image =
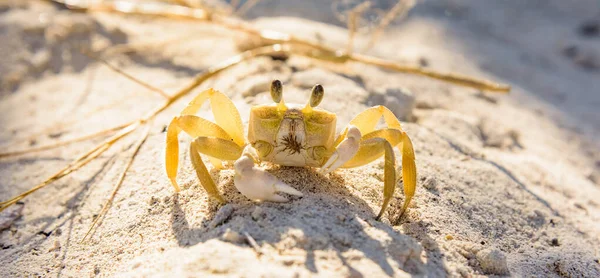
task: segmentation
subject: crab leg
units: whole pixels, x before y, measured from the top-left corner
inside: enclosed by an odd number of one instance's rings
[[[373,148],[369,149],[362,145],[357,152],[353,157],[342,166],[344,168],[351,168],[361,166],[371,162],[379,158],[384,154],[385,150],[382,148]],[[403,131],[397,129],[389,128],[384,129],[376,130],[367,134],[362,137],[362,142],[374,138],[382,138],[389,142],[392,146],[396,146],[402,142]]]
[[[176,181],[179,157],[179,148],[178,135],[182,129],[193,137],[208,136],[212,136],[229,141],[241,149],[244,144],[243,129],[239,113],[229,98],[225,95],[212,89],[207,89],[194,98],[183,111],[181,116],[173,118],[167,129],[167,133],[165,161],[167,175],[176,191],[179,191],[179,187]],[[202,105],[206,100],[210,100],[212,110],[216,123],[213,123],[203,118],[192,115],[198,111]],[[216,168],[219,168],[221,164],[221,158],[209,154],[211,161]],[[239,159],[239,154],[238,156],[230,160]]]
[[[340,167],[349,168],[361,166],[370,163],[385,154],[384,175],[384,200],[380,211],[376,219],[379,220],[384,213],[394,193],[396,182],[395,154],[392,147],[402,142],[405,133],[397,129],[392,128],[377,130],[360,137],[360,131],[352,125],[348,130],[346,139],[341,142],[334,153],[324,165],[321,169],[324,173],[328,173]],[[356,138],[354,134],[359,134],[358,141],[351,140]],[[409,201],[412,195],[406,199]],[[405,159],[403,161],[408,161],[410,159]],[[414,189],[413,192],[409,194],[414,194]]]
[[[338,137],[335,143],[336,146],[343,140],[347,133],[350,126],[354,126],[359,129],[362,134],[366,134],[374,131],[377,124],[383,115],[386,124],[388,128],[393,128],[397,129],[402,130],[400,122],[390,110],[384,106],[378,105],[367,109],[360,113],[356,116],[350,121],[348,126]]]
[[[376,218],[378,220],[380,220],[384,213],[394,193],[396,182],[395,156],[392,144],[383,138],[375,137],[376,138],[367,139],[361,142],[359,151],[353,160],[359,160],[366,161],[363,154],[369,154],[378,150],[384,150],[385,154],[384,173],[384,198],[382,206]]]
[[[240,115],[237,109],[229,97],[222,93],[211,88],[204,91],[194,98],[181,113],[181,115],[191,115],[197,113],[201,106],[208,100],[210,100],[213,114],[217,125],[218,125],[230,135],[234,142],[240,146],[244,146],[245,142],[243,134],[243,127]]]
[[[202,136],[213,136],[230,140],[231,137],[219,126],[203,118],[191,115],[182,116],[176,117],[172,120],[167,129],[167,134],[165,158],[165,162],[167,175],[176,191],[180,190],[176,180],[179,158],[179,146],[178,135],[182,130],[194,138]]]
[[[341,167],[345,168],[349,168],[361,166],[369,163],[381,156],[382,153],[386,152],[386,168],[388,164],[388,155],[386,151],[387,146],[367,145],[363,145],[363,142],[367,142],[372,138],[380,138],[384,139],[392,146],[398,145],[400,153],[402,154],[402,173],[404,188],[405,200],[400,213],[393,223],[398,223],[408,207],[416,189],[416,169],[414,152],[411,140],[408,136],[402,129],[399,121],[391,111],[383,106],[376,106],[367,109],[356,116],[349,124],[359,129],[362,134],[365,134],[362,139],[361,145],[357,153]],[[395,182],[389,183],[387,177],[385,177],[384,192],[384,203],[378,217],[379,219],[384,212],[392,195],[387,195],[388,190],[393,193],[395,186]],[[336,145],[340,145],[350,131],[347,127],[340,135],[336,141]],[[387,129],[375,130],[376,125],[382,116],[388,128]],[[390,171],[385,170],[384,176],[388,176],[392,175]]]
[[[396,163],[393,151],[393,147],[399,144],[402,156],[402,173],[404,184],[404,188],[405,200],[400,214],[393,223],[397,224],[405,212],[415,192],[416,184],[416,169],[414,161],[414,153],[410,139],[403,131],[396,129],[389,128],[374,131],[365,135],[362,140],[358,151],[353,158],[344,164],[342,168],[351,168],[365,165],[375,160],[385,153],[384,178],[384,199],[382,207],[376,219],[381,218],[393,195],[397,180],[395,167]]]
[[[200,156],[200,153],[204,154],[224,160],[235,160],[241,156],[243,149],[230,140],[213,137],[197,137],[190,145],[190,154],[193,165],[200,183],[210,196],[218,200],[219,202],[224,203],[225,201],[219,193],[217,188],[206,167]]]

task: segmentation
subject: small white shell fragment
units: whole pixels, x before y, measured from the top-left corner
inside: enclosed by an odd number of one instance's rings
[[[481,267],[485,274],[489,274],[504,275],[509,273],[509,269],[508,269],[506,257],[502,251],[495,249],[485,249],[477,252],[476,257],[479,262]]]
[[[223,234],[221,238],[225,241],[233,243],[240,243],[244,241],[245,239],[241,234],[228,228],[227,229]]]

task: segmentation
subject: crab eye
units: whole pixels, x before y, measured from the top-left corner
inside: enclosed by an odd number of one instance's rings
[[[324,87],[318,84],[314,86],[312,90],[310,99],[309,103],[311,107],[316,107],[322,101],[324,94]]]
[[[271,84],[270,90],[271,96],[274,102],[276,103],[280,103],[282,98],[282,85],[281,81],[277,80],[273,80]]]

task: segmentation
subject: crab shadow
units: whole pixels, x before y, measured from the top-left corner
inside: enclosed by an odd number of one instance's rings
[[[422,274],[424,265],[420,258],[420,247],[415,240],[394,230],[390,225],[374,220],[376,213],[359,195],[350,191],[351,184],[338,174],[331,174],[328,178],[309,168],[276,166],[268,172],[304,193],[303,197],[293,198],[287,203],[254,203],[248,200],[235,189],[232,178],[226,178],[220,189],[228,203],[225,207],[210,203],[208,213],[203,220],[190,224],[196,220],[185,214],[186,205],[176,194],[173,201],[172,216],[172,230],[180,246],[188,247],[214,239],[221,239],[227,229],[250,236],[258,242],[259,246],[271,245],[281,253],[294,249],[304,250],[306,254],[304,263],[306,268],[314,274],[318,273],[317,260],[320,251],[334,252],[350,274],[355,277],[370,276],[370,273],[362,273],[352,265],[357,253],[361,253],[361,259],[369,260],[378,265],[387,276],[394,276],[397,272],[398,268],[412,274]],[[246,246],[246,242],[234,244]]]

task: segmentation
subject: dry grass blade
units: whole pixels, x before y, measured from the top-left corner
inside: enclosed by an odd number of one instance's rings
[[[371,2],[370,1],[366,1],[357,6],[350,11],[347,24],[349,35],[347,49],[347,53],[351,54],[353,53],[354,37],[355,36],[358,22],[358,19],[362,13],[367,10],[371,6]]]
[[[416,4],[415,0],[399,0],[397,4],[391,9],[379,23],[374,32],[370,40],[367,45],[363,51],[366,51],[373,47],[373,46],[383,32],[383,31],[395,18],[400,17],[400,18],[404,17],[411,8]]]
[[[90,233],[97,224],[104,216],[108,211],[113,202],[116,195],[122,184],[127,173],[139,151],[141,147],[146,140],[149,134],[150,128],[150,124],[148,124],[140,139],[136,142],[134,146],[134,150],[132,154],[129,158],[125,166],[119,177],[111,194],[108,199],[103,206],[97,217],[93,221],[84,237],[82,238],[81,242],[84,242]]]
[[[511,91],[511,86],[486,80],[473,78],[468,76],[451,73],[443,73],[423,68],[419,66],[413,66],[405,65],[366,55],[352,54],[349,59],[353,61],[374,65],[383,68],[400,72],[420,75],[462,86],[469,87],[481,90],[503,93],[507,93]]]
[[[284,51],[281,45],[271,45],[246,51],[227,60],[214,67],[209,68],[206,72],[200,74],[195,78],[188,85],[172,96],[165,102],[143,117],[122,128],[119,132],[93,148],[53,175],[48,178],[43,182],[32,188],[6,201],[0,202],[0,211],[1,211],[21,200],[34,192],[82,167],[103,153],[121,139],[132,132],[168,107],[176,101],[196,88],[209,78],[243,61],[257,56],[280,53]]]
[[[144,87],[153,92],[157,93],[163,97],[167,99],[171,97],[168,94],[162,90],[147,83],[121,70],[116,67],[105,60],[99,57],[97,57],[86,51],[81,51],[81,54],[82,53],[88,57],[106,66],[113,71],[114,71],[122,75],[128,79]]]
[[[19,155],[46,150],[66,145],[72,143],[83,141],[101,136],[122,128],[131,124],[133,121],[127,122],[114,127],[108,128],[92,133],[74,138],[29,148],[21,149],[18,146],[25,142],[35,142],[38,136],[47,135],[53,133],[63,133],[63,127],[75,124],[79,122],[80,118],[87,118],[92,116],[99,112],[115,107],[134,96],[127,96],[121,99],[114,100],[106,104],[97,107],[88,111],[79,118],[73,118],[67,121],[63,121],[50,124],[45,128],[37,132],[13,139],[11,143],[1,146],[0,149],[13,149],[16,151],[0,152],[0,158]]]
[[[73,143],[87,140],[105,135],[130,125],[136,121],[131,121],[126,123],[90,134],[67,140],[60,141],[55,143],[12,151],[4,152],[0,152],[0,158],[19,155],[51,149]],[[165,92],[119,69],[115,66],[100,58],[86,51],[80,51],[86,56],[106,66],[110,69],[122,75],[128,79],[150,90],[159,94],[166,99],[172,98]],[[9,149],[10,145],[5,148]]]
[[[190,5],[187,1],[183,0],[171,0],[167,2],[172,2],[179,5],[186,6],[190,6]]]
[[[50,149],[55,148],[69,144],[86,140],[98,137],[103,136],[131,125],[134,121],[126,123],[110,128],[106,129],[93,133],[70,139],[48,144],[35,147],[18,150],[5,152],[0,153],[0,158],[21,155],[29,153],[41,151]],[[11,148],[9,146],[5,148]]]
[[[0,202],[0,211],[1,211],[21,200],[27,196],[55,181],[75,171],[84,166],[107,150],[116,142],[136,129],[139,125],[139,123],[135,123],[123,129],[118,133],[96,146],[81,156],[76,159],[68,165],[36,186],[6,201]]]
[[[189,84],[174,95],[166,102],[164,107],[153,112],[151,114],[155,115],[165,109],[169,105],[183,96],[187,94],[211,77],[243,61],[260,56],[281,54],[286,52],[286,46],[275,44],[260,47],[245,51],[222,62],[210,68],[204,73],[197,76]]]
[[[236,11],[235,11],[234,15],[241,17],[249,11],[249,10],[260,2],[260,0],[248,0]]]
[[[98,2],[74,0],[67,1],[65,0],[46,0],[62,5],[68,9],[74,10],[78,10],[86,12],[103,12],[120,13],[133,15],[154,16],[166,17],[176,19],[201,20],[209,20],[211,15],[207,10],[200,8],[194,8],[181,5],[167,4],[158,2],[140,3],[125,1],[103,2]]]
[[[160,39],[148,40],[137,42],[130,42],[122,44],[114,45],[108,48],[101,51],[104,58],[109,57],[115,55],[121,54],[132,53],[140,49],[154,48],[155,49],[164,49],[167,45],[177,44],[189,40],[189,35],[184,36],[175,36],[168,38],[164,39]]]
[[[229,4],[232,10],[233,11],[237,10],[237,8],[239,5],[239,0],[231,0],[231,2]]]
[[[168,18],[175,18],[192,20],[209,21],[227,28],[243,32],[257,37],[267,44],[285,44],[293,46],[299,46],[310,49],[310,54],[306,50],[296,51],[301,48],[292,48],[294,52],[287,54],[297,54],[319,59],[342,63],[348,61],[354,61],[376,66],[399,72],[421,75],[459,85],[494,92],[510,92],[510,86],[473,78],[457,74],[448,74],[426,69],[416,66],[405,65],[370,56],[344,53],[316,42],[297,38],[289,34],[271,30],[262,30],[256,29],[245,22],[215,15],[208,16],[205,10],[186,7],[182,6],[150,3],[134,3],[120,0],[121,5],[103,3],[92,5],[84,3],[76,5],[70,2],[70,6],[91,12],[96,11],[153,16],[160,16]],[[400,1],[386,16],[380,23],[381,29],[391,22],[398,14],[407,12],[414,4],[414,0],[410,0],[406,3]],[[64,2],[55,0],[58,4]]]

